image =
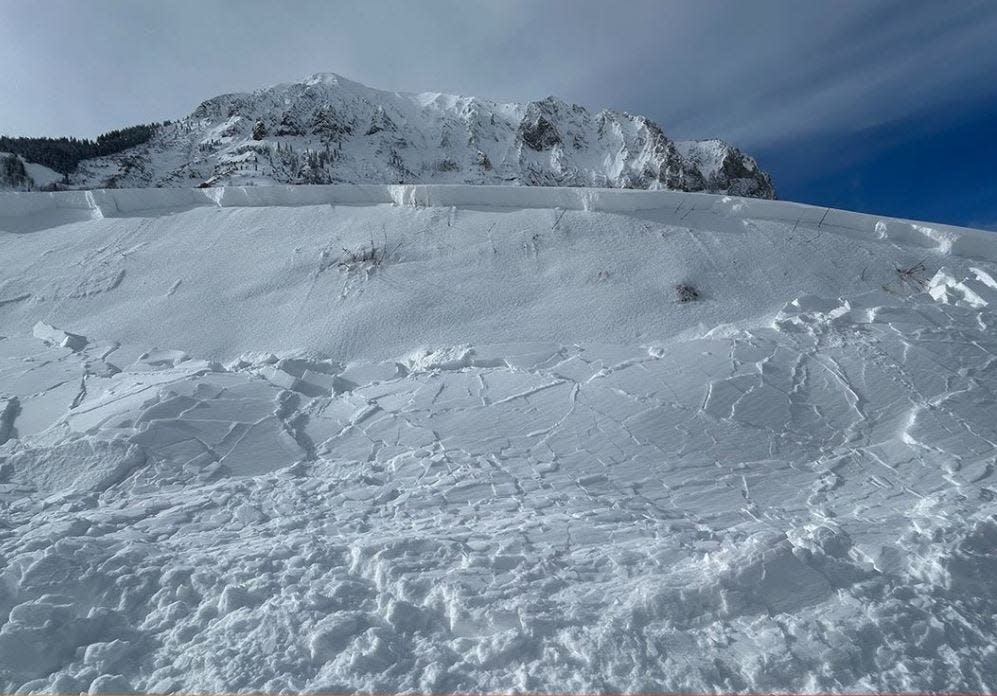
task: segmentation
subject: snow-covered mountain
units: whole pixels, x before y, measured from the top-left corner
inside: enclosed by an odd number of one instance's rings
[[[997,238],[991,233],[773,201],[692,193],[499,186],[273,186],[0,194],[0,689],[8,693],[346,692],[995,692],[997,684]]]
[[[359,183],[449,183],[584,186],[701,191],[767,198],[775,197],[771,179],[752,158],[719,140],[674,142],[649,118],[611,111],[591,112],[552,97],[527,104],[501,104],[484,99],[431,93],[407,94],[376,90],[328,72],[299,83],[278,85],[249,94],[227,94],[203,102],[190,116],[159,128],[151,141],[115,155],[82,162],[71,181],[75,188],[220,185]]]

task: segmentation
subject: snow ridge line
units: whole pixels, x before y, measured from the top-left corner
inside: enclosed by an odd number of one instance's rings
[[[0,217],[18,217],[55,209],[87,210],[106,217],[125,216],[131,212],[184,207],[214,206],[221,207],[287,207],[317,205],[392,205],[419,207],[456,207],[468,205],[523,209],[559,208],[569,210],[624,212],[670,208],[692,196],[696,199],[692,207],[707,211],[717,200],[725,203],[742,200],[717,195],[668,191],[479,185],[437,185],[433,184],[365,185],[336,184],[332,185],[280,185],[261,187],[224,187],[197,189],[102,189],[52,192],[0,192]]]
[[[601,188],[442,184],[333,184],[329,185],[281,185],[254,187],[103,189],[48,192],[0,192],[0,217],[16,217],[54,209],[96,210],[108,217],[139,211],[196,206],[241,207],[287,207],[317,205],[371,205],[390,204],[420,207],[482,206],[536,209],[555,208],[570,210],[613,212],[631,212],[681,208],[696,211],[759,219],[798,219],[798,223],[833,227],[842,226],[841,217],[879,220],[883,217],[797,203],[693,192]],[[933,223],[922,223],[937,229],[969,229]],[[835,225],[828,219],[829,213],[837,219]],[[788,212],[800,213],[789,218]]]
[[[886,239],[948,255],[997,261],[997,240],[991,232],[940,224],[897,219],[790,202],[678,191],[484,185],[399,184],[395,185],[281,185],[254,187],[224,187],[197,189],[105,189],[50,192],[0,192],[0,233],[18,228],[17,218],[54,211],[81,211],[80,220],[149,215],[152,211],[183,210],[200,207],[376,206],[381,205],[422,208],[488,207],[500,210],[547,209],[630,214],[645,212],[683,210],[681,221],[695,214],[703,224],[714,218],[794,222],[794,229],[803,228],[862,239]]]

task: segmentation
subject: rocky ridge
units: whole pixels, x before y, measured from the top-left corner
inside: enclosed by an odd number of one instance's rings
[[[552,97],[526,104],[503,104],[479,98],[430,93],[408,94],[375,90],[332,73],[322,73],[301,82],[278,85],[254,92],[221,95],[203,102],[187,117],[160,127],[148,142],[111,156],[84,160],[70,180],[72,188],[358,183],[406,183],[499,184],[538,186],[573,186],[698,191],[774,199],[773,181],[750,156],[719,140],[677,142],[667,137],[659,125],[646,117],[606,110],[595,113]]]

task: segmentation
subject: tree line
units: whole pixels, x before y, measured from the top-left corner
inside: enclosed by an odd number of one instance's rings
[[[27,161],[43,165],[57,172],[68,175],[74,171],[81,160],[115,154],[124,150],[148,142],[159,127],[169,125],[169,120],[161,123],[145,124],[114,130],[101,134],[94,140],[70,137],[54,138],[35,138],[0,136],[0,152],[9,152],[20,155]]]

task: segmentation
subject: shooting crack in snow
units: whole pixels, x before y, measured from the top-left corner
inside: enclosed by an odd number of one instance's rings
[[[352,691],[988,690],[997,685],[997,490],[994,486],[997,242],[984,233],[768,201],[668,192],[374,186],[255,190],[0,194],[0,253],[14,271],[3,283],[0,318],[0,689],[52,691],[295,690]],[[362,273],[337,267],[330,254],[381,245]],[[673,296],[678,283],[696,288],[691,301]]]

